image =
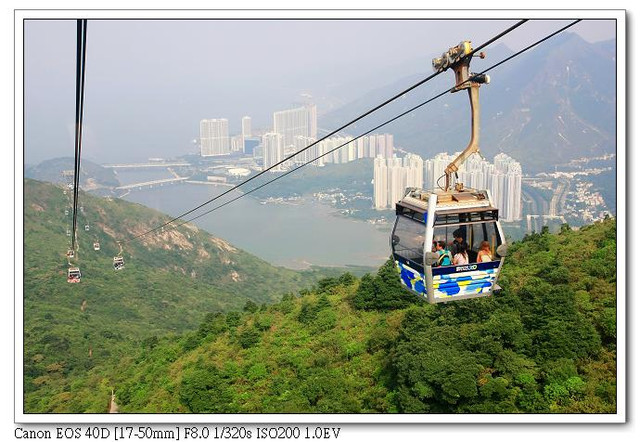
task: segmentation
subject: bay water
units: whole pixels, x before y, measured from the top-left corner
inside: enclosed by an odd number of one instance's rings
[[[307,268],[311,265],[342,267],[352,265],[378,267],[390,256],[389,242],[390,225],[374,225],[370,223],[341,216],[328,204],[319,202],[311,196],[305,196],[301,200],[263,203],[248,195],[230,204],[192,221],[195,225],[224,240],[275,265],[296,269]],[[229,187],[207,184],[178,183],[131,191],[123,197],[127,200],[141,204],[172,216],[177,216],[226,191]],[[171,178],[165,170],[151,173],[145,170],[143,174],[133,171],[119,172],[118,177],[122,183],[142,182],[156,179]],[[189,219],[239,195],[236,190],[185,218]]]

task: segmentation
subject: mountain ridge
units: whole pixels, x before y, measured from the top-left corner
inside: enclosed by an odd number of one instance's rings
[[[615,152],[615,82],[616,78],[615,47],[612,41],[591,44],[574,34],[561,34],[491,72],[492,82],[481,89],[480,97],[481,109],[480,149],[487,157],[501,152],[505,152],[522,163],[525,172],[533,173],[551,170],[553,165],[567,162],[574,158]],[[379,130],[395,134],[395,144],[427,158],[443,151],[451,153],[462,150],[468,141],[470,120],[467,94],[460,93],[444,97]],[[421,79],[425,74],[414,74],[372,91],[361,98],[321,117],[322,127],[336,127]],[[451,87],[452,81],[451,74],[447,72],[372,116],[348,129],[356,134],[422,102],[427,98]],[[472,69],[478,73],[512,51],[501,44],[487,50],[487,59],[472,62]]]

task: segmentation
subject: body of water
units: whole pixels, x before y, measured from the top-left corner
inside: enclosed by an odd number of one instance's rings
[[[262,204],[251,196],[247,196],[194,221],[196,225],[236,246],[273,264],[296,269],[306,268],[310,265],[331,266],[345,266],[352,265],[379,266],[390,256],[389,244],[390,225],[376,226],[366,222],[336,216],[333,208],[309,198],[291,203],[272,203]],[[229,188],[214,185],[182,183],[142,190],[135,190],[126,195],[124,199],[145,205],[172,216],[176,216],[220,194]],[[235,191],[189,216],[196,216],[238,195]],[[140,182],[148,179],[144,178],[133,182]]]
[[[117,178],[121,185],[127,185],[136,183],[153,181],[157,180],[173,178],[173,175],[165,168],[141,169],[143,170],[127,169],[114,169]]]

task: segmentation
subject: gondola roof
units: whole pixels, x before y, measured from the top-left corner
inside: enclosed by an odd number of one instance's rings
[[[442,193],[427,191],[419,191],[407,194],[403,199],[397,202],[396,208],[404,208],[423,215],[428,211],[428,200],[430,194],[436,194],[438,198],[435,209],[436,213],[445,215],[466,213],[471,211],[478,212],[494,211],[498,209],[492,205],[484,193],[469,189],[464,190],[466,191],[455,193]]]

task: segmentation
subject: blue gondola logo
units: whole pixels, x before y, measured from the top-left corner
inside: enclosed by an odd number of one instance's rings
[[[464,271],[470,271],[475,270],[479,267],[476,265],[468,265],[464,266],[460,266],[456,267],[455,271],[457,272]]]

